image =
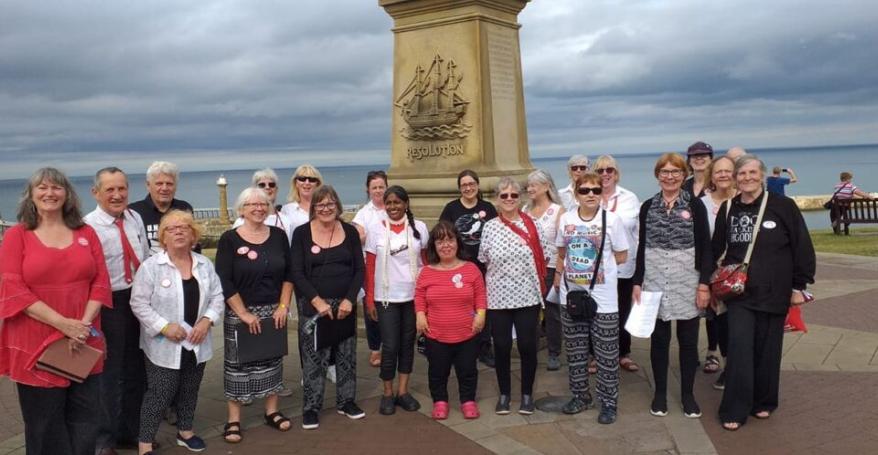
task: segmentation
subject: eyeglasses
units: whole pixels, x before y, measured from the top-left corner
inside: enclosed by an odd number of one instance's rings
[[[572,165],[571,167],[570,165],[570,170],[575,171],[586,171],[588,170],[588,166],[586,165]]]
[[[190,226],[186,225],[181,225],[177,226],[170,226],[166,227],[165,231],[168,233],[182,233],[186,232],[190,230]]]
[[[579,187],[576,192],[580,195],[587,195],[591,193],[595,195],[601,195],[602,193],[602,188],[600,187]]]
[[[597,168],[593,171],[598,174],[603,174],[605,173],[609,175],[615,174],[616,170],[614,167],[608,167],[606,168]]]
[[[683,173],[683,171],[679,169],[674,169],[670,170],[666,169],[663,169],[659,171],[659,176],[662,177],[675,177],[673,178],[680,177]]]
[[[316,211],[331,211],[335,209],[336,207],[336,203],[332,202],[333,203],[325,203],[317,204],[314,206]]]
[[[520,195],[517,193],[501,193],[498,197],[502,200],[513,199],[513,200],[518,199]]]
[[[299,182],[306,183],[304,182],[313,183],[319,183],[320,181],[317,177],[301,176],[296,176],[296,180]]]
[[[264,202],[253,202],[251,203],[245,203],[244,202],[243,207],[248,208],[264,208],[269,206],[269,204]]]
[[[258,182],[257,185],[260,188],[276,188],[277,185],[276,182]]]

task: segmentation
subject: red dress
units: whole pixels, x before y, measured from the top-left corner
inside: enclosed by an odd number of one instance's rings
[[[80,319],[84,313],[88,300],[96,300],[108,307],[112,307],[111,289],[100,241],[93,229],[87,225],[75,230],[72,244],[64,249],[46,247],[33,232],[19,224],[7,230],[0,248],[0,318],[2,322],[0,329],[0,375],[7,375],[15,382],[38,387],[68,387],[70,380],[35,368],[36,361],[49,344],[65,336],[62,332],[25,314],[24,309],[38,301],[42,301],[64,317]],[[87,344],[105,352],[104,337],[89,337]],[[103,366],[101,359],[90,374],[101,373]],[[93,322],[94,327],[100,329],[100,312]]]

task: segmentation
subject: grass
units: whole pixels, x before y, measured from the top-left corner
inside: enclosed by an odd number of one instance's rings
[[[823,252],[846,254],[865,256],[878,256],[878,228],[872,227],[865,227],[855,224],[850,226],[851,236],[837,235],[833,234],[832,229],[820,230],[811,230],[811,237],[816,251]]]

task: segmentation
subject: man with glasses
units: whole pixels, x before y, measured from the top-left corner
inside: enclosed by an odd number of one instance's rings
[[[688,192],[695,197],[700,198],[704,196],[708,181],[707,170],[713,158],[713,149],[711,145],[700,141],[691,145],[687,150],[687,164],[692,174],[692,176],[683,183],[682,189]]]
[[[569,158],[567,167],[570,183],[565,187],[559,190],[558,193],[561,200],[561,205],[568,211],[575,211],[578,205],[574,189],[574,185],[579,177],[589,170],[589,160],[587,156],[579,154],[575,154]]]
[[[173,209],[181,210],[193,213],[193,207],[187,202],[175,198],[179,174],[178,166],[172,162],[156,161],[149,166],[146,175],[146,185],[148,193],[144,199],[130,204],[129,208],[139,214],[145,226],[150,249],[154,254],[162,251],[157,238],[159,225],[164,214]],[[200,246],[196,244],[195,251],[200,253]]]

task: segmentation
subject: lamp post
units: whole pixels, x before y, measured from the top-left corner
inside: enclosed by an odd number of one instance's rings
[[[228,210],[227,187],[227,181],[223,174],[221,174],[216,183],[219,189],[219,222],[224,225],[228,226],[230,222]]]

